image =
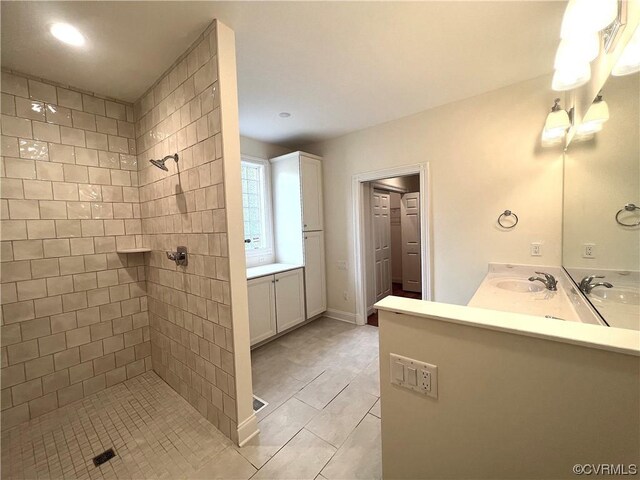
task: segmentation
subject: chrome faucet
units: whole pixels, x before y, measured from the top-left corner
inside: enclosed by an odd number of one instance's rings
[[[608,288],[612,288],[614,286],[608,282],[600,282],[592,283],[595,278],[600,279],[605,278],[605,276],[599,275],[591,275],[584,277],[581,281],[579,285],[579,289],[586,294],[590,294],[592,290],[596,287],[601,286]]]
[[[532,281],[541,281],[549,291],[557,291],[557,281],[553,275],[544,272],[540,272],[536,271],[535,273],[539,275],[543,275],[545,278],[532,276],[527,280]]]

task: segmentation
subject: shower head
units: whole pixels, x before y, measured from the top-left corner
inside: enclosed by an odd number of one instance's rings
[[[169,159],[174,159],[177,164],[178,160],[178,154],[176,153],[177,154],[165,156],[163,159],[159,160],[155,160],[153,159],[149,160],[151,164],[165,171],[169,171],[165,164],[166,160]]]
[[[165,165],[165,160],[153,160],[153,159],[149,161],[151,163],[157,167],[165,171],[168,171],[168,169]]]

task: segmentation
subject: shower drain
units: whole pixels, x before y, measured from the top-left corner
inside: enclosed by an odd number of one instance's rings
[[[97,467],[103,464],[116,456],[115,452],[114,452],[113,448],[111,448],[98,455],[93,458],[93,462],[96,467]]]

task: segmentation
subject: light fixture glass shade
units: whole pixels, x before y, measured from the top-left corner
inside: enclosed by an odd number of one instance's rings
[[[570,0],[564,14],[561,30],[561,38],[565,39],[574,36],[579,36],[586,33],[595,33],[602,30],[613,22],[617,18],[618,12],[618,0]]]
[[[583,118],[581,125],[578,127],[577,134],[582,136],[589,135],[601,131],[605,122],[609,119],[609,110],[606,101],[602,100],[602,96],[600,94],[593,103]]]
[[[564,68],[555,71],[552,81],[552,89],[556,91],[564,91],[573,89],[585,84],[591,79],[591,70],[590,65],[587,61],[582,63],[575,63]]]
[[[549,132],[559,130],[566,131],[571,125],[569,117],[566,111],[562,109],[558,109],[549,113],[545,122],[544,130]]]
[[[588,33],[583,35],[560,40],[561,41],[556,54],[554,65],[555,70],[561,70],[571,68],[575,64],[580,64],[589,63],[597,57],[600,51],[600,35],[597,33]]]
[[[621,56],[616,63],[612,71],[612,75],[619,76],[631,74],[640,71],[640,27],[637,27],[631,39],[625,47]]]
[[[560,144],[564,138],[566,131],[557,129],[559,130],[547,131],[543,129],[542,136],[542,146],[550,146]]]
[[[602,100],[596,100],[590,107],[587,112],[583,119],[583,123],[602,123],[606,122],[609,118],[609,110],[606,101]]]
[[[576,132],[578,136],[583,137],[599,132],[603,129],[603,123],[599,122],[592,122],[588,123],[584,123],[579,126]]]

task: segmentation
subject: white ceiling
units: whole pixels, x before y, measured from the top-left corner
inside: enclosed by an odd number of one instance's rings
[[[2,2],[2,66],[124,100],[135,101],[205,28],[213,18],[219,18],[236,32],[241,134],[290,147],[341,135],[551,72],[565,1],[423,2]],[[48,24],[58,21],[68,22],[79,28],[88,38],[87,48],[77,49],[61,44],[48,33]],[[277,115],[284,110],[293,115],[285,120]]]

